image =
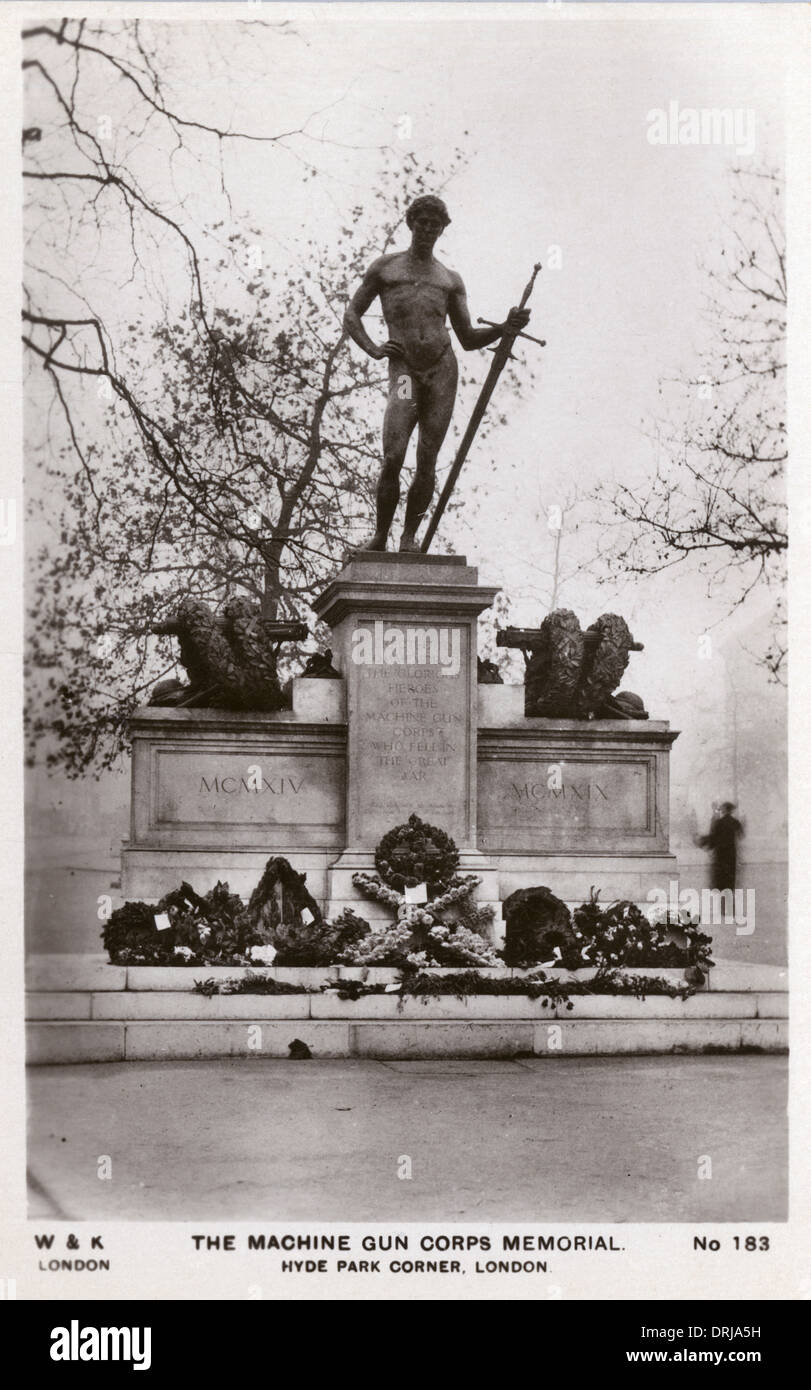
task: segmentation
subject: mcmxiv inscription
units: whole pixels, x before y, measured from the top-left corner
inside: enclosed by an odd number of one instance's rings
[[[241,794],[258,795],[262,793],[268,793],[272,795],[300,794],[305,780],[301,777],[297,779],[290,776],[282,776],[272,781],[262,778],[225,776],[208,778],[201,775],[199,792],[230,795]]]
[[[123,860],[127,897],[157,898],[183,878],[195,884],[229,880],[241,890],[255,886],[258,868],[275,849],[286,856],[302,852],[301,868],[309,871],[316,890],[323,882],[325,856],[344,846],[346,817],[346,730],[339,724],[295,718],[295,713],[253,715],[215,710],[148,709],[133,718],[133,809],[130,840]],[[303,681],[303,686],[333,686],[337,681]],[[319,702],[310,700],[311,715]]]
[[[342,757],[325,757],[309,752],[272,752],[249,746],[243,754],[222,750],[210,751],[200,746],[193,749],[160,750],[156,757],[154,781],[154,823],[158,826],[233,825],[308,827],[339,825],[343,818],[344,771]]]

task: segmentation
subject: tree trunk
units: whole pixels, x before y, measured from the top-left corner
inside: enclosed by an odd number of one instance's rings
[[[269,554],[265,557],[263,593],[260,608],[262,617],[268,619],[277,619],[281,594],[280,587],[280,563],[284,542],[278,539],[272,542],[269,548]]]

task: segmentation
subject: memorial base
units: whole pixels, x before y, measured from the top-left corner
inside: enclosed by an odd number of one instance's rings
[[[246,899],[258,882],[268,858],[282,855],[308,876],[308,888],[319,901],[327,897],[327,869],[345,841],[345,696],[343,680],[295,679],[291,710],[264,714],[201,709],[194,710],[147,708],[136,712],[130,725],[133,747],[130,837],[122,851],[122,893],[125,899],[156,900],[185,880],[203,894],[220,879]]]
[[[247,900],[271,855],[284,857],[302,874],[325,915],[333,919],[348,907],[376,927],[392,920],[391,908],[365,896],[352,881],[356,872],[375,873],[375,849],[382,836],[413,814],[451,836],[459,848],[459,873],[479,877],[475,901],[494,908],[491,945],[504,944],[503,901],[518,889],[545,886],[573,909],[597,892],[603,905],[624,899],[645,908],[678,892],[677,862],[669,847],[669,754],[676,735],[664,721],[580,721],[525,717],[523,686],[477,684],[477,623],[497,591],[478,583],[477,571],[460,556],[354,555],[314,605],[331,629],[336,679],[294,679],[291,709],[270,714],[151,708],[137,712],[132,721],[133,765],[131,836],[123,852],[122,891],[125,898],[155,901],[186,879],[202,894],[220,879]]]

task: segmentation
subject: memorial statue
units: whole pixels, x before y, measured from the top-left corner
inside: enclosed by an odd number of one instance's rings
[[[383,424],[383,465],[377,488],[375,534],[359,548],[384,552],[400,494],[400,475],[412,431],[418,427],[416,470],[407,498],[405,521],[399,549],[410,552],[421,550],[415,535],[434,494],[436,459],[450,422],[456,394],[458,370],[446,322],[448,318],[463,349],[468,351],[498,342],[506,334],[516,337],[529,321],[529,311],[523,307],[513,308],[504,323],[475,328],[471,321],[464,284],[459,274],[445,267],[433,256],[434,245],[450,220],[444,201],[430,194],[416,198],[405,215],[412,236],[410,249],[379,257],[369,268],[344,317],[345,330],[362,349],[377,360],[389,359],[388,401]],[[366,332],[361,318],[379,295],[389,337],[383,345],[376,344]]]

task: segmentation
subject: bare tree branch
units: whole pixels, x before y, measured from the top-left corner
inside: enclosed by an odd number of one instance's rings
[[[705,267],[709,289],[704,312],[710,339],[699,368],[676,385],[677,402],[672,413],[648,431],[655,457],[652,473],[640,487],[619,483],[598,489],[598,498],[609,503],[620,526],[607,558],[611,573],[655,574],[687,561],[697,564],[712,589],[725,585],[731,591],[730,611],[740,608],[748,597],[765,586],[774,588],[773,634],[762,660],[772,678],[782,680],[785,646],[781,634],[785,624],[781,594],[788,541],[784,470],[787,459],[784,371],[787,298],[784,231],[781,212],[782,182],[774,172],[734,172],[733,217],[713,263]]]

